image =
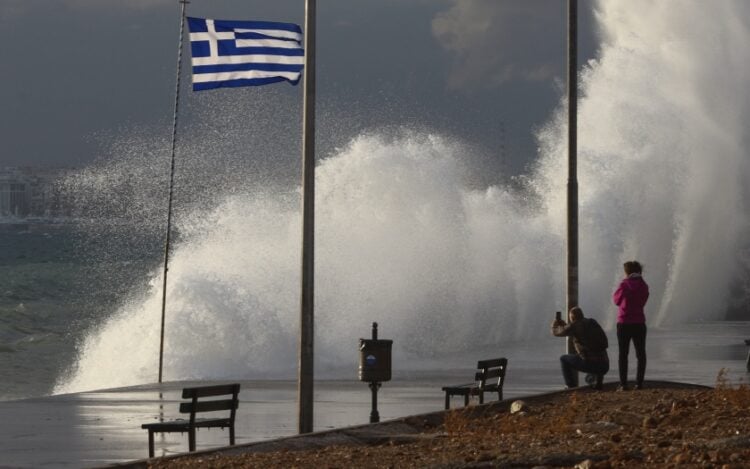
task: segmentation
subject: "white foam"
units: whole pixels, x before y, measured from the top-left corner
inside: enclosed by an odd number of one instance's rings
[[[429,133],[407,133],[394,138],[376,134],[362,135],[318,165],[316,183],[316,366],[321,376],[355,368],[357,337],[368,337],[371,321],[380,323],[381,337],[395,340],[394,353],[404,364],[412,357],[425,357],[487,345],[546,337],[554,311],[564,308],[566,156],[564,114],[559,111],[540,134],[541,154],[523,192],[496,185],[478,190],[471,185],[471,168],[465,168],[467,146]],[[750,37],[740,18],[748,18],[750,4],[730,1],[715,3],[631,0],[600,2],[600,20],[605,38],[599,60],[586,66],[579,112],[580,254],[581,305],[587,313],[611,325],[615,311],[610,299],[624,260],[637,259],[644,263],[652,294],[647,310],[650,324],[723,318],[731,283],[738,276],[737,254],[748,231],[743,183],[748,180],[746,136],[748,64],[744,51]],[[181,242],[175,250],[169,276],[165,379],[292,377],[296,368],[299,303],[300,224],[298,194],[270,192],[227,196],[217,208],[181,220]],[[76,371],[59,382],[56,392],[153,382],[156,378],[161,282],[156,272],[151,290],[117,312],[82,344]]]

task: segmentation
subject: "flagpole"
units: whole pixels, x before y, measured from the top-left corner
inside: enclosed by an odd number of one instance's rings
[[[579,282],[578,269],[578,194],[577,171],[577,15],[577,0],[568,0],[568,35],[567,60],[568,76],[567,83],[568,105],[568,172],[567,195],[567,311],[578,305]],[[572,341],[569,336],[567,343],[567,353],[575,353]]]
[[[161,383],[163,375],[163,359],[165,328],[166,295],[168,266],[170,250],[170,242],[172,211],[175,164],[175,155],[177,131],[179,102],[180,78],[182,55],[184,29],[187,0],[178,0],[181,5],[178,54],[176,77],[174,108],[171,147],[171,159],[168,200],[167,215],[167,222],[164,253],[163,280],[161,318],[159,359],[158,382]]]
[[[314,321],[314,205],[315,193],[314,188],[315,166],[315,36],[316,0],[306,0],[305,14],[304,81],[303,112],[303,129],[302,220],[302,262],[299,360],[298,401],[298,429],[300,434],[313,432],[313,401],[314,361],[313,357]]]

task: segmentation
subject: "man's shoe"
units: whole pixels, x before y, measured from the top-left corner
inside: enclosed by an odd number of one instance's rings
[[[603,375],[599,375],[588,373],[585,377],[585,381],[591,389],[599,390],[603,389]]]
[[[641,383],[639,383],[635,385],[634,389],[637,390],[642,390],[643,388],[643,384]]]
[[[596,382],[594,385],[594,389],[598,390],[602,390],[603,388],[603,375],[597,375],[596,378]]]
[[[624,391],[628,391],[630,389],[626,386],[628,385],[622,385],[622,384],[618,386],[617,389],[618,392]]]

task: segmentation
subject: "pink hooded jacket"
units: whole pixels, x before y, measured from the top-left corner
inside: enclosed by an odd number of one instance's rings
[[[613,301],[618,307],[617,323],[624,324],[640,324],[646,322],[644,311],[644,307],[649,296],[649,290],[648,286],[640,274],[631,274],[627,278],[623,279],[613,295]]]

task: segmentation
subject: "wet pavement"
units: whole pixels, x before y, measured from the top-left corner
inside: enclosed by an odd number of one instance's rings
[[[0,402],[0,467],[94,467],[145,458],[147,454],[147,433],[139,427],[158,418],[172,419],[181,417],[177,412],[182,387],[209,382],[178,382],[12,401]],[[442,385],[471,381],[475,360],[503,356],[510,358],[504,398],[512,398],[556,390],[562,388],[557,359],[563,348],[563,340],[550,339],[535,343],[524,342],[498,347],[486,347],[440,359],[411,360],[402,368],[394,356],[394,380],[383,384],[378,396],[378,408],[381,421],[443,409]],[[725,369],[731,383],[748,382],[744,363],[748,348],[743,341],[750,337],[750,322],[721,322],[685,325],[668,329],[649,329],[648,344],[649,359],[647,378],[708,385],[714,385],[720,370]],[[295,381],[260,381],[240,380],[242,388],[236,426],[237,444],[295,435],[297,422],[297,391]],[[372,394],[366,384],[353,379],[315,381],[315,431],[369,423]],[[170,455],[187,451],[187,436],[179,434],[156,435],[156,455]],[[198,431],[197,444],[199,450],[228,444],[228,432],[213,429]],[[604,381],[616,381],[616,343],[611,343],[612,370]],[[631,376],[635,366],[635,359],[631,351]],[[456,398],[453,405],[461,405],[460,399]]]

